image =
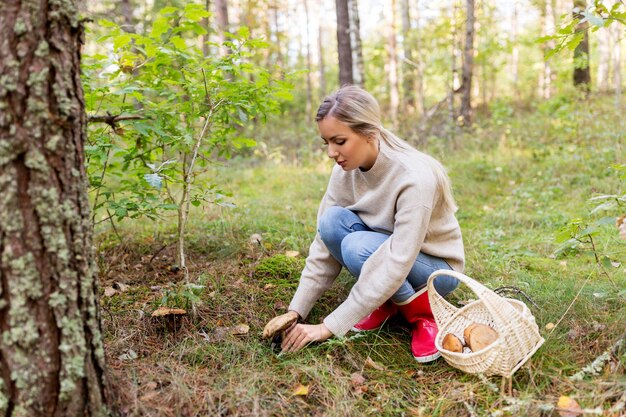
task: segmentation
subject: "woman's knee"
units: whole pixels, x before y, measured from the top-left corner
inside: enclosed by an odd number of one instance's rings
[[[331,238],[336,232],[341,221],[341,219],[347,209],[339,206],[331,206],[326,209],[321,215],[319,220],[318,231],[322,240],[326,241],[324,240]]]
[[[459,280],[451,276],[445,275],[439,275],[434,281],[434,285],[435,289],[441,296],[445,296],[456,289],[459,285]]]

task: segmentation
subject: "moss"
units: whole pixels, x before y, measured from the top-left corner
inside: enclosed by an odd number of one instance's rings
[[[27,32],[27,27],[22,17],[17,17],[14,26],[14,31],[17,36],[20,36]]]
[[[35,52],[36,57],[46,57],[49,53],[49,44],[45,41],[43,41],[39,43]]]
[[[8,401],[5,384],[2,378],[0,378],[0,415],[5,415],[8,408]]]

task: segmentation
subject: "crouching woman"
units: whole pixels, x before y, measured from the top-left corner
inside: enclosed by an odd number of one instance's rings
[[[426,290],[427,279],[432,272],[443,268],[462,272],[464,265],[464,248],[449,179],[442,165],[430,156],[418,151],[381,126],[379,104],[369,93],[358,87],[346,86],[324,99],[317,112],[316,121],[329,157],[336,162],[318,212],[318,230],[310,249],[298,287],[286,314],[275,317],[265,327],[264,336],[269,336],[290,323],[282,342],[283,351],[296,352],[311,342],[325,340],[334,335],[340,337],[351,331],[366,331],[380,328],[392,315],[401,314],[412,328],[411,351],[417,362],[431,362],[440,356],[434,344],[437,331]],[[345,301],[317,325],[300,324],[296,320],[306,318],[314,304],[335,279],[343,266],[357,279]],[[443,296],[456,288],[458,282],[454,277],[442,276],[435,281],[435,289]]]

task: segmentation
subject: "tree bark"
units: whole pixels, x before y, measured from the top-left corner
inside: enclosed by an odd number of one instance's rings
[[[402,44],[405,60],[402,66],[403,70],[403,107],[410,109],[414,108],[415,104],[416,79],[415,75],[416,71],[412,52],[412,48],[409,41],[411,30],[411,16],[409,0],[401,0],[402,20]]]
[[[475,20],[474,15],[474,0],[466,0],[466,31],[464,51],[464,56],[462,72],[462,87],[461,107],[460,111],[464,126],[471,126],[471,89],[473,70],[473,59],[474,49],[473,45]]]
[[[226,32],[230,32],[230,26],[228,10],[228,0],[215,0],[216,18],[219,30],[218,29],[218,33],[220,44],[220,50],[222,55],[228,55],[232,52],[230,48],[223,46],[223,43],[227,40],[226,36]]]
[[[584,37],[575,49],[574,52],[574,61],[573,82],[574,86],[586,92],[589,92],[591,83],[589,59],[589,45],[588,28],[589,24],[586,20],[584,23],[579,23],[576,28],[576,32],[583,31],[584,33]],[[574,18],[582,18],[581,12],[585,9],[586,5],[585,0],[574,0],[574,9],[573,14]]]
[[[306,30],[306,63],[307,67],[306,78],[306,84],[307,88],[306,97],[306,114],[308,118],[311,115],[312,107],[312,86],[311,75],[312,71],[311,48],[310,30],[309,23],[310,19],[309,13],[308,0],[303,0],[304,10],[305,10]]]
[[[352,50],[353,66],[353,78],[354,84],[363,87],[365,80],[364,62],[363,58],[362,45],[360,33],[360,22],[358,8],[358,0],[348,0],[349,4],[350,30],[350,34]]]
[[[0,334],[0,416],[108,416],[104,371],[104,354],[97,302],[98,291],[92,241],[84,155],[86,117],[80,77],[80,50],[83,33],[74,0],[64,2],[5,0],[0,6],[0,145]]]
[[[395,128],[397,124],[399,105],[399,93],[398,68],[397,53],[396,30],[396,26],[395,22],[396,18],[396,0],[390,0],[386,2],[385,11],[385,16],[387,23],[388,32],[387,33],[387,53],[388,59],[387,70],[389,86],[389,95],[390,99],[389,104],[389,114],[393,127]]]
[[[543,70],[539,75],[538,92],[539,97],[546,99],[550,98],[552,94],[552,80],[554,76],[550,60],[544,59]],[[555,31],[555,11],[554,0],[546,0],[543,5],[542,16],[543,21],[542,30],[542,35],[544,36],[553,35]],[[555,45],[554,41],[548,41],[543,46],[544,57],[548,49],[552,49]]]
[[[352,49],[350,37],[350,26],[348,0],[336,0],[337,30],[338,53],[339,69],[339,80],[340,86],[354,83],[353,72]]]
[[[615,22],[611,27],[612,33],[612,44],[613,52],[612,50],[613,72],[613,84],[616,100],[616,108],[619,108],[620,98],[622,90],[621,63],[621,38],[623,35],[623,26]]]
[[[202,37],[202,49],[204,57],[208,57],[210,54],[210,49],[209,45],[210,39],[211,26],[209,17],[202,18],[202,22],[203,28],[207,31]],[[205,0],[205,11],[210,12],[211,0]]]
[[[324,30],[321,17],[322,16],[318,15],[318,58],[319,76],[319,80],[320,98],[327,93],[325,70],[324,53]]]

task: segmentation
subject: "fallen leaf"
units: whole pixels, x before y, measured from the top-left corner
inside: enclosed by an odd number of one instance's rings
[[[246,324],[237,324],[239,325],[233,327],[231,330],[231,334],[236,335],[243,335],[248,334],[249,330],[249,326]]]
[[[286,251],[285,254],[288,257],[292,257],[294,258],[299,256],[300,255],[299,251]]]
[[[265,290],[271,289],[275,287],[276,287],[276,285],[271,283],[267,283],[263,288]]]
[[[582,409],[580,407],[576,401],[570,397],[566,396],[561,396],[558,401],[557,406],[557,411],[561,417],[574,417],[579,415],[583,413]]]
[[[130,349],[127,352],[119,356],[118,359],[124,361],[130,361],[135,359],[139,356],[138,355],[134,350]]]
[[[545,325],[545,330],[549,331],[555,328],[555,324],[551,322]]]
[[[113,287],[121,292],[125,292],[130,289],[130,286],[120,282],[117,282],[113,284]]]
[[[292,395],[297,396],[305,396],[309,394],[309,386],[299,384],[293,391]]]
[[[381,371],[385,370],[385,367],[377,363],[368,356],[365,362],[365,367],[368,367]]]
[[[146,384],[145,385],[146,390],[155,390],[157,388],[158,384],[154,381],[151,381]]]
[[[152,317],[158,317],[172,315],[183,315],[187,314],[186,310],[182,309],[178,309],[165,307],[160,307],[152,313]]]
[[[109,286],[105,288],[104,292],[104,296],[106,297],[110,297],[116,294],[118,292],[113,287]]]
[[[361,374],[357,372],[354,372],[351,376],[351,383],[356,386],[356,385],[360,385],[364,384],[366,380],[365,377]]]

